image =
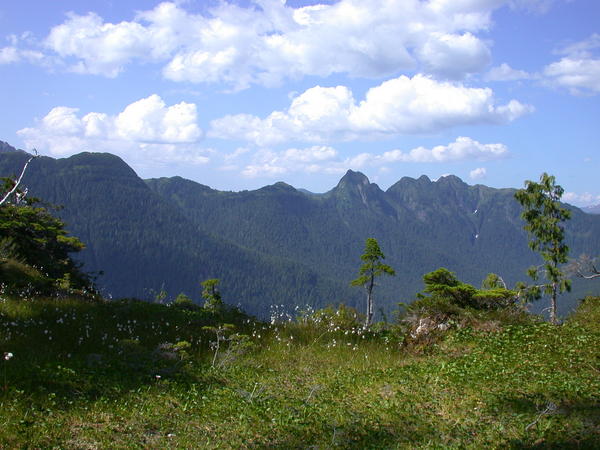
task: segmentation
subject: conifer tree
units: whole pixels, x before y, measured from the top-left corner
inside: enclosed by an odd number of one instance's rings
[[[375,278],[383,274],[391,275],[395,275],[395,270],[381,261],[385,258],[376,239],[372,238],[367,238],[365,246],[365,251],[361,258],[364,263],[359,270],[359,277],[351,282],[351,286],[363,286],[367,292],[367,309],[365,323],[365,329],[371,325],[374,309],[373,294],[375,283]]]
[[[215,312],[219,310],[223,307],[223,302],[220,293],[218,289],[219,279],[207,279],[201,283],[202,289],[202,297],[206,300],[205,303],[204,308],[211,311]]]
[[[571,212],[561,206],[560,199],[564,191],[562,187],[555,184],[555,177],[543,172],[540,178],[540,182],[526,181],[525,188],[517,191],[514,196],[524,208],[521,216],[526,222],[524,229],[528,231],[531,238],[529,244],[532,250],[539,252],[545,262],[542,266],[529,268],[528,273],[533,280],[537,280],[541,269],[548,283],[535,286],[542,291],[550,296],[551,300],[550,311],[550,319],[553,324],[558,324],[556,303],[558,294],[570,290],[570,281],[558,266],[567,262],[569,248],[564,242],[564,228],[561,223],[571,217]]]

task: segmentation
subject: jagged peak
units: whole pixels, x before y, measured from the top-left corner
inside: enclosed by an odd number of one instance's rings
[[[445,184],[443,183],[454,184],[466,184],[462,179],[455,175],[451,174],[447,174],[440,177],[436,180],[436,183],[440,183]]]
[[[340,180],[338,187],[344,184],[357,185],[367,185],[371,184],[367,176],[362,173],[358,171],[354,171],[349,169],[346,173]]]
[[[390,192],[399,191],[408,186],[425,186],[433,183],[427,175],[422,175],[416,179],[411,177],[405,176],[388,188],[386,192]]]

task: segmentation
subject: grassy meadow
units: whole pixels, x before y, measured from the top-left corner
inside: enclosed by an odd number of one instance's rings
[[[131,300],[109,302],[78,299],[3,299],[0,303],[0,441],[2,448],[535,448],[598,448],[600,441],[600,298],[588,298],[561,327],[529,317],[474,319],[428,335],[427,339],[413,338],[399,325],[382,325],[365,332],[345,309],[303,313],[294,318],[279,315],[270,323],[259,322],[231,308],[215,312],[187,304],[160,305]]]

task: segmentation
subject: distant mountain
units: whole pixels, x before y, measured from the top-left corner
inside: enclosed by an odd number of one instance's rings
[[[246,310],[263,316],[268,314],[271,300],[282,299],[279,303],[285,303],[287,299],[297,299],[299,286],[303,286],[303,296],[308,304],[317,304],[321,295],[332,297],[338,293],[339,284],[292,260],[272,257],[241,247],[198,229],[175,204],[153,192],[120,158],[110,154],[84,153],[65,159],[37,158],[31,163],[23,183],[29,187],[31,195],[41,197],[45,201],[64,206],[58,213],[66,222],[68,229],[85,243],[87,248],[79,255],[86,271],[104,271],[98,282],[105,292],[117,297],[130,296],[149,298],[163,288],[173,296],[183,291],[199,301],[200,282],[208,278],[221,277],[223,297],[233,304],[241,303]],[[9,174],[17,172],[26,159],[26,154],[12,152],[0,155],[0,174]]]
[[[0,141],[0,153],[27,153],[22,150],[19,150],[12,146],[6,142],[2,141]]]
[[[359,172],[348,171],[335,188],[320,196],[308,195],[284,183],[278,183],[254,191],[234,192],[219,192],[194,182],[177,177],[145,180],[152,190],[180,207],[199,228],[247,248],[253,248],[262,253],[303,261],[329,277],[341,280],[346,286],[355,275],[366,237],[377,237],[390,265],[396,268],[397,275],[394,279],[384,280],[378,288],[379,304],[385,299],[388,311],[396,302],[410,300],[422,287],[422,275],[441,266],[448,267],[462,279],[478,285],[489,272],[499,273],[509,283],[527,279],[526,268],[539,262],[538,256],[527,247],[528,239],[519,216],[522,209],[514,199],[514,189],[495,189],[480,185],[470,187],[455,176],[446,176],[434,183],[425,176],[415,179],[405,177],[384,192]],[[568,225],[567,239],[574,255],[600,248],[600,220],[573,207],[573,219]],[[576,283],[575,296],[600,286]],[[356,290],[351,302],[362,306],[362,292]],[[569,307],[569,301],[562,300],[563,311]]]
[[[182,291],[199,300],[199,282],[210,277],[221,278],[225,300],[256,314],[267,315],[271,304],[294,306],[321,306],[342,301],[363,309],[363,291],[348,284],[356,275],[366,237],[376,237],[387,257],[386,262],[396,269],[397,277],[382,280],[376,291],[376,306],[389,313],[399,301],[410,301],[422,287],[422,275],[442,266],[456,272],[460,279],[478,285],[488,272],[499,273],[509,283],[527,279],[524,269],[539,262],[538,256],[528,248],[513,190],[468,185],[455,176],[447,176],[433,182],[425,176],[415,179],[404,177],[384,192],[360,172],[348,171],[333,189],[323,194],[311,194],[281,182],[252,191],[224,192],[178,177],[142,180],[118,157],[108,154],[83,153],[66,159],[38,158],[32,163],[24,181],[33,195],[65,206],[60,212],[72,232],[88,245],[81,256],[87,270],[106,272],[99,280],[100,285],[115,296],[149,297],[163,286],[173,296]],[[600,218],[572,207],[573,217],[567,226],[567,240],[574,256],[581,253],[600,254]],[[0,156],[0,175],[18,172],[27,155],[23,153],[3,152]],[[600,290],[600,283],[577,283],[575,295],[561,300],[562,312],[570,307],[575,296]]]
[[[580,208],[586,213],[591,214],[600,214],[600,204],[596,205],[594,205]]]

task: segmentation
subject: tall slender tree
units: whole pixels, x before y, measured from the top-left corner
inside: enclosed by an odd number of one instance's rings
[[[362,286],[366,289],[367,295],[367,309],[365,323],[365,329],[371,325],[374,311],[373,291],[375,286],[375,278],[383,274],[391,275],[395,275],[395,270],[381,261],[385,258],[376,239],[372,238],[367,238],[365,246],[365,251],[361,258],[363,263],[359,270],[359,277],[351,282],[351,286]]]
[[[562,223],[571,218],[571,212],[561,206],[560,200],[564,191],[562,187],[555,184],[555,177],[543,172],[538,183],[527,180],[524,189],[519,190],[515,193],[515,197],[524,208],[521,216],[525,221],[524,229],[528,231],[530,238],[529,246],[533,250],[539,252],[545,262],[541,266],[529,268],[528,272],[533,280],[538,280],[541,271],[547,282],[536,287],[543,292],[549,295],[551,300],[550,311],[550,319],[553,324],[557,324],[557,297],[560,293],[570,290],[570,281],[562,271],[560,265],[567,262],[569,249],[564,242],[564,228]]]

